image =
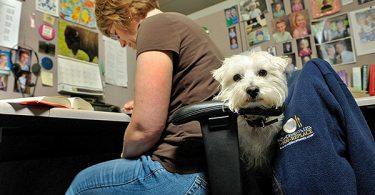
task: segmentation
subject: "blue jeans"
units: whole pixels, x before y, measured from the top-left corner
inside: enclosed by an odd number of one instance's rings
[[[207,182],[204,173],[180,174],[168,172],[159,162],[151,160],[150,156],[142,156],[139,158],[134,160],[122,159],[113,160],[98,164],[85,169],[76,176],[66,193],[67,195],[80,194],[82,195],[87,194],[143,194],[161,195],[171,194],[175,195],[184,194],[208,194]]]

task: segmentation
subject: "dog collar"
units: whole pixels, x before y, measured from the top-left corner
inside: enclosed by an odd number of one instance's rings
[[[254,120],[246,120],[246,122],[247,122],[249,126],[254,127],[261,127],[263,128],[274,123],[278,121],[278,119],[277,118],[273,120],[267,121],[267,118],[259,117],[261,118],[258,118]]]

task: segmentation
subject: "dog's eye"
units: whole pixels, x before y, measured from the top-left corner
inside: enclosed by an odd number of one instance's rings
[[[265,77],[267,75],[267,71],[263,69],[262,69],[258,71],[258,75],[262,77]]]
[[[242,75],[238,74],[236,74],[233,76],[233,80],[237,82],[238,81],[242,79]]]

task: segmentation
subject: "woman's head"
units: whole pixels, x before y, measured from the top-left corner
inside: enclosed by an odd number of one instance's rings
[[[106,36],[111,36],[113,32],[111,32],[112,28],[121,29],[126,30],[129,34],[134,35],[136,34],[136,25],[134,24],[145,18],[148,12],[154,9],[158,9],[159,7],[157,0],[96,0],[95,15],[96,15],[97,25],[100,31]]]
[[[305,27],[307,23],[306,19],[304,15],[298,12],[294,15],[294,21],[293,23],[295,27]]]

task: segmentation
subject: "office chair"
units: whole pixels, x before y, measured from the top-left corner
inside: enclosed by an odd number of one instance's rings
[[[199,121],[201,126],[208,168],[208,172],[210,189],[211,194],[219,195],[221,194],[225,195],[229,194],[233,195],[237,194],[239,195],[243,193],[241,178],[238,137],[237,120],[238,114],[247,114],[271,116],[277,116],[283,113],[283,108],[275,109],[270,109],[256,108],[240,110],[239,113],[232,113],[229,109],[223,102],[217,101],[209,101],[205,102],[189,105],[178,110],[171,116],[170,121],[176,125],[183,124],[192,121]],[[249,178],[246,184],[249,187],[246,189],[251,189],[250,194],[259,194],[260,192],[256,182],[254,178]]]

